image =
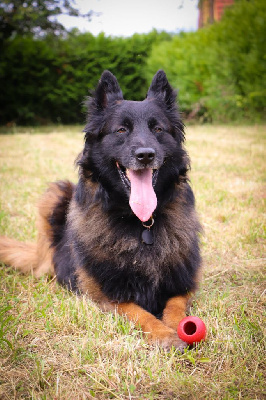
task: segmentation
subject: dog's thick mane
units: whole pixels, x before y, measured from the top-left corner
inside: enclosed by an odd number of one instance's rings
[[[194,197],[186,182],[181,182],[177,190],[178,194],[173,202],[155,217],[154,232],[155,240],[154,245],[147,249],[147,245],[141,243],[141,233],[143,228],[134,217],[126,217],[121,219],[115,212],[110,213],[108,219],[105,219],[101,202],[93,201],[90,205],[86,204],[82,206],[72,203],[68,217],[73,231],[78,233],[78,240],[76,240],[76,249],[81,256],[80,263],[87,266],[89,275],[94,277],[99,282],[103,292],[109,298],[120,301],[128,301],[133,298],[138,286],[138,303],[156,315],[160,315],[165,305],[166,299],[178,289],[180,294],[184,294],[196,288],[194,280],[194,276],[200,259],[195,255],[195,251],[198,246],[198,235],[200,228],[194,209]],[[184,210],[183,205],[187,203],[188,197],[192,208]],[[108,253],[104,250],[108,248],[113,255],[111,262]],[[182,281],[179,277],[182,269]],[[100,276],[105,276],[102,282]],[[97,266],[93,261],[97,259]],[[127,268],[130,263],[131,269]]]

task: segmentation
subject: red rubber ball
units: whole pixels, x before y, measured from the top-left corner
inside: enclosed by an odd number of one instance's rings
[[[178,326],[177,331],[179,338],[188,344],[192,345],[194,343],[198,343],[205,340],[207,331],[206,332],[206,327],[203,321],[198,317],[193,316],[189,316],[181,320]]]

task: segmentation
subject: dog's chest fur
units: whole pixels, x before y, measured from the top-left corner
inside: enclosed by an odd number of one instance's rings
[[[164,304],[164,296],[182,294],[193,289],[192,277],[194,274],[191,250],[197,245],[197,236],[199,229],[198,221],[192,203],[189,209],[185,198],[190,190],[189,185],[184,181],[177,190],[176,199],[170,204],[165,209],[155,220],[153,229],[154,237],[154,244],[150,245],[141,242],[141,233],[144,229],[140,221],[136,220],[136,224],[132,224],[132,220],[122,217],[114,218],[112,212],[106,219],[106,213],[99,202],[92,202],[84,207],[77,203],[74,198],[70,205],[68,217],[68,226],[71,233],[71,240],[74,246],[74,257],[76,261],[77,268],[82,268],[87,274],[95,279],[105,294],[113,300],[122,301],[128,301],[133,300],[156,314],[159,313]],[[162,295],[162,299],[157,298]]]

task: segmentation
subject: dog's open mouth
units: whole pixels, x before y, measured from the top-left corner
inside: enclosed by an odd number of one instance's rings
[[[157,204],[157,199],[156,195],[154,191],[154,187],[156,183],[158,174],[158,170],[154,170],[150,168],[145,168],[137,170],[127,169],[118,163],[118,162],[116,163],[120,177],[123,183],[126,188],[130,193],[129,204],[132,210],[139,219],[143,222],[148,221],[156,208]]]
[[[130,169],[127,169],[123,166],[117,162],[116,163],[120,177],[122,181],[126,188],[130,190],[131,186],[130,178],[129,177],[129,173]],[[152,186],[155,187],[157,180],[159,170],[157,169],[152,169]],[[135,172],[139,171],[143,171],[143,169],[141,170],[136,170]]]

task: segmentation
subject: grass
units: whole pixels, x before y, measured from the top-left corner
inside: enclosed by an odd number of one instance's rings
[[[101,313],[95,305],[86,299],[77,298],[46,278],[39,280],[21,274],[3,266],[0,270],[0,399],[179,399],[265,399],[265,394],[265,231],[265,125],[253,126],[193,126],[187,128],[187,145],[192,161],[191,181],[197,200],[197,206],[205,232],[202,238],[202,250],[204,261],[202,284],[193,304],[192,313],[205,321],[208,331],[207,342],[181,355],[173,350],[167,353],[157,348],[150,348],[138,330],[121,317]],[[79,127],[53,128],[21,130],[0,137],[0,233],[23,240],[35,239],[35,204],[49,181],[66,178],[76,181],[77,177],[73,162],[83,143]]]

